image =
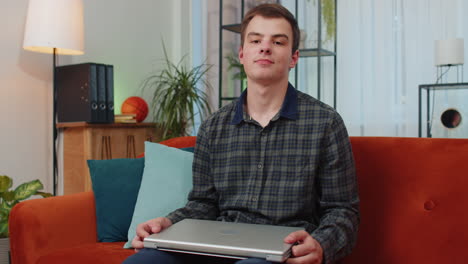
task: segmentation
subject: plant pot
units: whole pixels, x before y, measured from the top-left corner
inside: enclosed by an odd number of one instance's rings
[[[9,259],[9,255],[10,247],[9,238],[1,238],[0,241],[0,264],[8,264],[10,263]]]

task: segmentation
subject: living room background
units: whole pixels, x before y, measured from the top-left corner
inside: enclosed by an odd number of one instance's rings
[[[392,136],[417,137],[417,93],[419,84],[434,83],[436,79],[436,68],[434,64],[434,40],[458,37],[465,39],[465,52],[468,47],[468,2],[463,0],[338,0],[338,101],[337,108],[345,121],[351,136]],[[115,65],[115,90],[116,114],[123,100],[132,95],[143,96],[148,102],[151,97],[140,90],[141,81],[151,72],[160,68],[159,63],[163,57],[162,44],[163,39],[173,62],[188,54],[194,66],[205,61],[215,66],[209,76],[214,89],[210,92],[211,104],[216,108],[218,95],[217,83],[219,8],[219,0],[167,1],[83,0],[85,11],[85,55],[70,57],[60,55],[58,65],[85,62],[99,62]],[[52,143],[51,115],[52,107],[52,55],[28,52],[22,49],[22,45],[28,0],[1,0],[0,24],[6,25],[2,31],[0,74],[0,110],[4,115],[0,143],[0,173],[13,177],[15,184],[32,179],[39,179],[44,183],[46,191],[52,191]],[[454,82],[456,72],[452,68],[445,80]],[[463,74],[468,79],[468,67],[464,67]],[[151,115],[145,121],[151,122]]]

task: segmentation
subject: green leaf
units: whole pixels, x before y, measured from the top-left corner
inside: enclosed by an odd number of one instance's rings
[[[0,205],[0,210],[2,209],[11,210],[12,206],[8,203],[4,201],[2,201],[2,203]]]
[[[10,209],[2,208],[0,208],[0,222],[7,221],[8,221],[9,213],[10,213]]]
[[[326,42],[334,39],[335,31],[336,31],[335,10],[335,1],[333,0],[321,0],[322,6],[322,14],[323,20],[326,26],[326,37],[324,41]]]
[[[13,191],[9,190],[13,183],[11,178],[4,175],[0,177],[0,238],[4,238],[9,236],[8,229],[8,223],[10,212],[13,206],[22,200],[26,199],[33,195],[39,195],[43,197],[49,197],[53,194],[43,192],[39,192],[43,187],[42,183],[38,180],[35,180],[21,184]]]
[[[42,189],[43,187],[42,183],[38,180],[32,180],[34,181],[27,182],[20,185],[15,189],[15,196],[16,200],[20,201],[28,198],[33,195],[37,193],[37,191]]]
[[[13,191],[8,191],[1,193],[0,197],[6,202],[10,202],[15,200],[15,192]]]
[[[238,57],[235,53],[231,53],[231,54],[225,57],[228,61],[229,65],[228,66],[228,71],[233,69],[237,71],[238,72],[234,73],[232,78],[234,79],[243,80],[247,78],[247,76],[245,72],[243,64],[239,61]]]
[[[13,182],[11,178],[5,175],[0,175],[0,192],[4,192],[8,190],[8,189],[12,187],[12,184]]]
[[[35,195],[39,195],[43,197],[44,198],[52,197],[54,195],[50,193],[43,192],[37,191]]]
[[[8,229],[8,222],[2,222],[4,221],[0,222],[0,238],[7,238],[9,236]]]

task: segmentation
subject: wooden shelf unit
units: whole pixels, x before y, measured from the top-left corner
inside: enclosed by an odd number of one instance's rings
[[[91,124],[83,122],[74,122],[72,123],[61,123],[57,124],[57,128],[63,133],[63,190],[64,194],[69,194],[92,190],[92,186],[89,171],[87,164],[87,160],[91,159],[100,160],[105,159],[134,158],[144,152],[144,141],[156,142],[160,141],[161,135],[158,131],[156,123],[148,123],[124,124],[120,123],[106,124]]]

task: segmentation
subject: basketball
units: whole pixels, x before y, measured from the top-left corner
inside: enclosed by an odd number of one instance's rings
[[[137,122],[141,122],[147,117],[148,111],[148,106],[145,100],[140,97],[134,96],[126,99],[123,103],[121,109],[122,114],[136,114],[136,118]]]

